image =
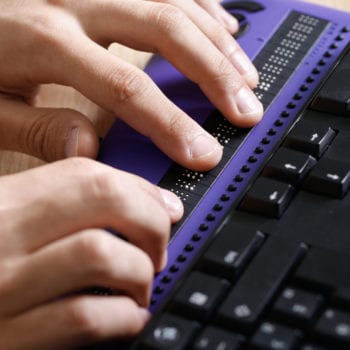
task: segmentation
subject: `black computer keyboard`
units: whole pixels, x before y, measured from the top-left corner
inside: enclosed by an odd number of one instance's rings
[[[264,167],[261,173],[244,195],[237,207],[233,208],[225,222],[194,264],[193,269],[179,287],[161,314],[152,321],[140,348],[151,349],[274,349],[283,350],[300,348],[304,350],[350,348],[350,198],[347,194],[350,182],[350,119],[346,116],[340,116],[313,110],[308,108]]]
[[[244,152],[239,168],[229,167],[239,156],[243,141],[253,137],[249,130],[240,130],[233,127],[215,110],[204,123],[204,127],[217,137],[225,147],[222,163],[209,173],[191,172],[174,164],[160,180],[159,185],[174,191],[184,200],[185,218],[174,227],[171,250],[174,257],[167,268],[157,277],[153,293],[154,316],[142,335],[124,346],[131,349],[222,350],[250,349],[295,350],[350,349],[350,63],[349,28],[343,25],[332,27],[326,15],[327,9],[320,10],[316,17],[302,14],[302,5],[290,1],[291,9],[271,35],[254,61],[260,73],[261,80],[256,92],[273,122],[256,142],[251,152]],[[197,227],[188,220],[204,198],[211,203],[209,211],[202,211],[203,220]],[[302,62],[310,72],[296,83],[289,81]],[[248,13],[265,11],[262,2],[250,2]],[[221,195],[213,201],[208,191],[214,185],[220,187]],[[226,7],[242,6],[248,2],[231,1]],[[290,99],[274,100],[283,90]],[[323,36],[332,37],[325,49]],[[248,20],[243,27],[248,31],[250,24]],[[240,20],[246,21],[246,15],[241,14]],[[266,9],[271,4],[265,0]],[[119,348],[113,344],[108,349]],[[279,111],[271,117],[271,111]],[[308,55],[313,58],[309,65]]]
[[[274,349],[283,350],[299,348],[304,350],[350,348],[350,229],[349,225],[350,199],[347,195],[350,181],[350,119],[346,116],[338,116],[307,108],[301,118],[291,130],[275,153],[263,168],[261,173],[244,195],[238,206],[231,211],[224,225],[219,228],[215,236],[195,263],[193,269],[182,283],[161,314],[152,321],[140,348],[151,349],[251,349]],[[191,250],[190,244],[185,249]]]

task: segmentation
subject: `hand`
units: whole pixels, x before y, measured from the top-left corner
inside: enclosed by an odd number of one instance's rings
[[[74,0],[14,0],[0,2],[1,17],[0,22],[0,56],[2,60],[0,71],[0,147],[25,152],[46,160],[53,160],[76,155],[96,157],[98,142],[92,124],[78,111],[64,109],[36,108],[35,99],[39,86],[44,83],[55,83],[75,88],[98,105],[118,116],[140,132],[149,137],[167,154],[176,161],[187,167],[198,170],[206,170],[217,164],[223,153],[217,141],[165,97],[145,73],[108,52],[107,47],[114,41],[139,50],[161,53],[181,71],[200,86],[209,98],[231,122],[241,126],[252,126],[262,117],[262,107],[250,89],[256,85],[258,78],[256,70],[227,30],[202,7],[207,8],[217,18],[222,18],[216,0],[170,0],[156,1],[134,0],[86,0],[82,2]]]
[[[170,224],[181,217],[183,208],[176,196],[141,179],[85,158],[71,158],[18,174],[0,178],[0,219],[1,223],[0,238],[0,348],[8,350],[66,349],[113,337],[126,337],[134,335],[142,329],[149,314],[145,309],[148,305],[154,273],[164,267],[166,260],[166,248],[169,236]],[[120,292],[112,296],[95,296],[80,292],[91,286],[106,286]],[[106,226],[121,233],[127,240],[120,239],[105,231]]]

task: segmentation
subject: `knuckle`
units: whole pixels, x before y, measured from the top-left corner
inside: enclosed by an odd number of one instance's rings
[[[99,339],[103,335],[103,330],[99,321],[99,318],[95,316],[97,314],[92,304],[87,298],[82,297],[75,299],[69,303],[65,311],[66,318],[70,327],[73,331],[79,338],[82,336],[86,337],[86,339],[90,341]]]
[[[220,57],[216,60],[215,64],[218,76],[221,78],[225,78],[227,79],[231,77],[232,75],[233,70],[231,65],[226,58],[222,55],[220,55]]]
[[[189,22],[187,17],[183,11],[177,7],[167,4],[158,4],[154,10],[154,22],[157,28],[163,33],[171,34],[172,33],[177,32],[181,29],[185,27]]]
[[[69,175],[71,176],[75,176],[79,179],[83,180],[92,175],[98,172],[100,168],[100,164],[93,160],[88,158],[82,157],[71,157],[61,161],[64,165],[64,167]]]
[[[117,271],[118,275],[117,279],[124,279],[128,280],[132,279],[132,282],[136,291],[139,292],[142,290],[147,290],[150,286],[153,280],[154,275],[154,271],[153,264],[149,256],[143,251],[130,246],[118,255],[118,266]]]
[[[172,136],[178,137],[182,137],[188,133],[188,126],[182,115],[179,113],[175,112],[175,113],[169,116],[168,123],[168,134]]]
[[[113,254],[111,254],[111,246],[110,237],[102,232],[93,230],[89,230],[81,234],[79,238],[76,242],[74,249],[74,254],[80,258],[83,262],[88,274],[90,275],[102,277],[110,273],[111,269],[112,261]]]
[[[146,77],[142,72],[135,69],[128,69],[123,72],[113,73],[110,76],[109,80],[112,92],[113,98],[117,105],[124,105],[128,103],[142,94],[145,90],[148,84],[148,81]]]
[[[136,259],[135,260],[135,266],[134,264],[136,271],[140,269],[139,278],[139,284],[143,286],[147,286],[152,282],[154,274],[154,271],[153,264],[149,256],[145,253],[140,251],[140,253]]]
[[[231,90],[229,91],[237,91],[242,87],[245,85],[245,84],[242,77],[237,73],[235,74],[231,64],[229,62],[226,57],[222,56],[216,60],[215,65],[216,68],[215,81],[222,85],[223,81],[227,87],[228,83]]]
[[[59,22],[56,17],[46,11],[41,13],[39,12],[35,13],[31,19],[35,38],[37,43],[43,46],[49,45],[50,47],[58,45],[58,34],[61,33],[61,26]]]
[[[115,177],[110,176],[110,173],[105,171],[95,171],[88,176],[90,177],[89,181],[85,181],[83,185],[83,192],[90,198],[94,201],[113,208],[117,203],[126,201],[128,197],[124,192],[127,192],[127,188],[121,185],[119,181],[115,181]]]
[[[65,162],[65,170],[74,178],[83,200],[102,204],[106,206],[109,205],[115,205],[115,201],[119,199],[122,200],[126,196],[123,191],[127,191],[127,186],[119,185],[120,181],[116,181],[116,178],[120,179],[119,172],[116,170],[112,171],[106,166],[88,158],[82,157],[72,157],[61,162]]]

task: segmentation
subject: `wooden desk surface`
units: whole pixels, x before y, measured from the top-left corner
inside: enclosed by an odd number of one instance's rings
[[[108,115],[92,103],[75,91],[71,89],[53,85],[49,85],[42,88],[41,93],[41,106],[76,108],[86,115],[92,120],[98,131],[99,135],[103,135],[111,124],[113,120],[113,115]],[[43,162],[37,159],[20,153],[5,151],[0,151],[0,175],[9,174],[43,164]],[[149,54],[137,52],[114,44],[111,48],[112,52],[124,58],[137,66],[143,68],[150,56]],[[350,11],[350,0],[306,0],[310,2],[345,10]]]

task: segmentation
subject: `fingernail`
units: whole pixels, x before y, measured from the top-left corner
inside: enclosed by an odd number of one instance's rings
[[[66,157],[70,157],[77,156],[78,152],[79,128],[77,127],[73,127],[75,128],[71,129],[66,139],[65,151],[65,155]]]
[[[198,159],[203,158],[216,153],[220,153],[221,158],[222,148],[216,139],[204,133],[200,133],[193,141],[190,150],[190,155],[192,159]]]
[[[160,189],[160,192],[167,209],[173,219],[178,220],[180,219],[183,214],[183,205],[181,201],[175,194],[170,191],[164,189]]]
[[[231,56],[231,61],[240,74],[244,76],[254,76],[255,78],[259,77],[255,67],[249,59],[244,53],[239,50],[235,49],[234,53]]]
[[[151,316],[151,314],[149,310],[145,308],[140,307],[139,309],[139,313],[144,322],[146,323],[150,320]]]
[[[238,92],[236,96],[236,100],[238,111],[242,114],[257,115],[261,116],[263,112],[263,109],[262,105],[258,99],[255,95],[252,90],[251,90],[247,87],[242,87]]]

